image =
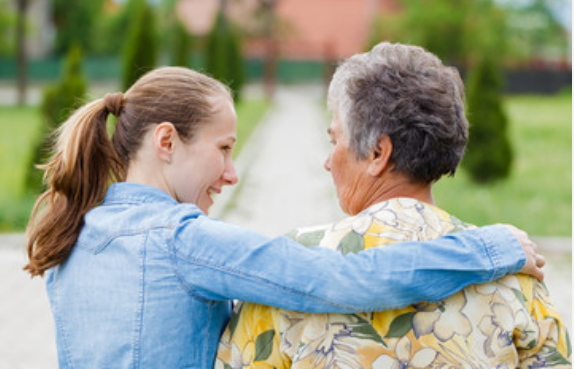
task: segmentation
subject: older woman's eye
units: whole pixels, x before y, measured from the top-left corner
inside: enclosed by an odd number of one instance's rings
[[[330,142],[332,145],[336,145],[336,140],[332,139],[331,138]]]

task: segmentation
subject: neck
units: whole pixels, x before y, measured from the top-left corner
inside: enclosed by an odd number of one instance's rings
[[[377,178],[372,185],[366,202],[364,208],[366,208],[377,203],[395,198],[404,197],[411,198],[430,204],[435,205],[432,195],[431,184],[429,184],[414,182],[404,175],[393,173],[389,173],[382,178]]]

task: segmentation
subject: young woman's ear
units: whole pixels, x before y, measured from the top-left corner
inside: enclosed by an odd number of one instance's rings
[[[178,135],[176,130],[172,123],[167,122],[163,122],[155,127],[153,138],[153,142],[155,151],[159,159],[163,162],[170,164],[175,147],[176,139]]]
[[[389,162],[393,147],[392,142],[389,136],[386,135],[381,138],[372,152],[369,157],[369,164],[367,169],[367,173],[373,177],[377,177],[381,175],[385,169],[389,167]]]

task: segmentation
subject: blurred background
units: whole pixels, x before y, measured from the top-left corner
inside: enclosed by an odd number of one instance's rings
[[[34,201],[43,188],[40,171],[33,166],[46,160],[51,131],[59,126],[76,107],[107,92],[125,91],[140,75],[158,66],[172,65],[185,66],[204,72],[230,85],[237,103],[239,142],[234,154],[241,165],[241,178],[249,179],[258,158],[265,157],[260,141],[271,141],[269,116],[293,114],[292,123],[305,113],[304,103],[317,111],[309,116],[324,134],[315,141],[302,140],[307,122],[289,143],[301,151],[301,161],[318,160],[317,177],[323,158],[314,158],[311,150],[329,142],[325,132],[330,118],[325,108],[325,91],[338,62],[356,53],[364,52],[383,40],[421,45],[461,72],[466,84],[467,110],[471,131],[467,153],[455,177],[442,179],[434,188],[436,204],[464,220],[478,225],[512,223],[532,235],[549,259],[548,274],[556,290],[551,289],[570,326],[572,299],[572,4],[570,0],[150,0],[0,0],[0,281],[2,300],[0,307],[0,368],[54,368],[53,329],[40,279],[30,282],[21,270],[25,262],[23,233]],[[244,206],[238,195],[256,196],[263,191],[273,192],[276,198],[287,198],[274,183],[255,193],[247,191],[261,181],[242,181],[232,196],[222,197],[217,216],[258,230],[276,234],[319,220],[302,216],[301,210],[285,220],[289,212],[282,208],[280,227],[258,226],[256,217],[245,216],[245,211],[255,203],[251,197]],[[272,159],[286,171],[293,155]],[[338,216],[335,199],[330,198],[329,215]],[[329,193],[330,182],[319,189]]]

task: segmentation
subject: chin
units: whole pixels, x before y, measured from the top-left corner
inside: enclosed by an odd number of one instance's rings
[[[339,201],[340,206],[344,213],[351,216],[354,216],[360,213],[363,209],[361,206],[355,206],[354,204],[344,203],[341,201]]]
[[[350,215],[354,215],[350,210],[346,204],[339,199],[339,205],[341,209],[345,214]]]

